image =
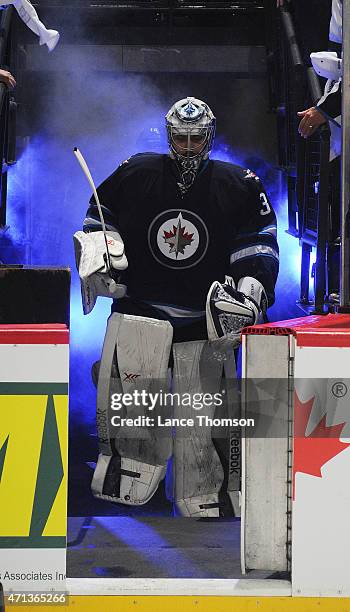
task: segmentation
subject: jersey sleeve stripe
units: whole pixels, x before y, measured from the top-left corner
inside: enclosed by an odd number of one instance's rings
[[[265,234],[272,235],[273,237],[277,237],[277,226],[270,226],[263,228],[260,232],[259,230],[259,235],[267,235]]]
[[[271,247],[264,245],[257,245],[251,246],[231,253],[230,260],[230,264],[236,263],[238,261],[254,256],[267,256],[272,257],[278,261],[279,261],[279,255],[277,251]]]

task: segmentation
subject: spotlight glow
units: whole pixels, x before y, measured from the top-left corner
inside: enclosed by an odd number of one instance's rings
[[[32,140],[16,165],[9,169],[8,217],[10,228],[8,232],[14,243],[29,245],[30,259],[25,261],[27,249],[23,256],[23,262],[38,265],[70,266],[72,270],[71,325],[71,400],[73,416],[85,421],[92,427],[95,419],[95,391],[91,382],[90,369],[93,361],[99,359],[108,316],[110,312],[111,300],[99,297],[93,312],[87,316],[83,315],[81,304],[79,279],[75,269],[72,234],[81,227],[90,196],[88,185],[82,176],[72,153],[72,142],[42,136]],[[277,214],[279,229],[278,233],[281,255],[280,273],[276,290],[276,304],[269,310],[270,319],[274,320],[300,316],[300,310],[294,305],[299,296],[300,252],[298,240],[285,233],[287,226],[287,204],[285,187],[279,172],[260,158],[245,159],[243,151],[233,151],[218,137],[211,159],[218,159],[248,167],[259,175],[269,195]],[[108,159],[100,155],[101,149],[110,150],[110,132],[97,143],[80,136],[74,137],[74,144],[82,148],[98,184],[115,168],[125,155],[122,147],[120,160]],[[160,147],[166,150],[165,131],[160,137]],[[143,124],[142,117],[138,122],[138,126]],[[153,125],[151,121],[146,120],[147,125]]]

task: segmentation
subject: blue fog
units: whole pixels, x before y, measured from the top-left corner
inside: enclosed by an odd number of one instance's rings
[[[71,401],[73,418],[86,423],[92,430],[94,426],[95,394],[90,375],[91,364],[99,358],[107,319],[110,309],[110,301],[100,297],[93,312],[85,318],[82,312],[79,280],[75,269],[72,234],[81,227],[90,195],[90,188],[73,154],[73,147],[78,146],[87,160],[97,185],[108,176],[122,160],[139,151],[149,150],[148,141],[150,128],[158,128],[160,133],[158,144],[158,151],[167,151],[165,131],[162,126],[162,119],[173,100],[164,100],[155,86],[141,76],[124,76],[123,80],[102,74],[96,87],[82,78],[66,91],[63,100],[57,83],[40,121],[40,129],[29,138],[16,165],[9,169],[8,226],[7,238],[19,252],[21,263],[40,265],[70,266],[72,271],[71,316]],[[212,158],[236,163],[254,170],[261,178],[277,213],[281,254],[281,269],[276,291],[276,303],[270,310],[270,319],[275,320],[298,316],[302,313],[295,306],[299,291],[300,253],[298,241],[285,233],[287,226],[287,198],[282,174],[251,151],[245,152],[233,148],[225,141],[224,126],[220,126]]]

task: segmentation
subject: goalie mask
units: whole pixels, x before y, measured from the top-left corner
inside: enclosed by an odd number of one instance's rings
[[[188,97],[175,103],[166,115],[166,125],[170,150],[170,155],[177,163],[181,176],[181,182],[179,185],[182,193],[186,193],[193,183],[199,168],[201,162],[209,157],[215,132],[215,127],[216,119],[208,105],[200,100],[192,97]]]

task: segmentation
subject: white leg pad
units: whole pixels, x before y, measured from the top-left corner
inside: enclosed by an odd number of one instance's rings
[[[177,499],[176,504],[177,508],[181,515],[185,517],[196,518],[219,518],[219,502],[218,495],[214,493],[195,497],[183,499]]]
[[[155,393],[168,384],[168,364],[172,338],[172,328],[169,322],[129,315],[113,314],[109,320],[104,345],[99,374],[97,401],[97,412],[100,453],[92,482],[92,492],[97,497],[118,503],[129,505],[143,505],[153,496],[160,482],[165,477],[167,460],[172,453],[172,444],[171,431],[167,437],[164,432],[160,434],[156,427],[139,427],[121,426],[116,429],[111,428],[109,407],[112,392],[131,393],[136,390],[142,392]],[[146,406],[132,405],[124,409],[123,417],[153,416]],[[115,353],[117,360],[117,373],[115,365]]]
[[[222,485],[224,476],[222,466],[211,437],[211,431],[209,427],[200,427],[197,423],[196,414],[206,415],[210,417],[214,416],[215,406],[204,406],[197,414],[191,406],[180,406],[176,408],[174,416],[194,418],[195,424],[192,430],[180,431],[174,441],[175,502],[178,510],[183,516],[210,517],[219,517],[219,503],[218,494]],[[181,394],[186,393],[209,393],[213,395],[220,391],[223,368],[223,355],[214,350],[210,343],[203,341],[179,343],[173,345],[174,361],[174,391]]]
[[[113,457],[100,454],[98,459],[91,486],[94,496],[105,500],[134,506],[142,505],[148,502],[154,494],[165,475],[166,469],[164,466],[156,466],[140,462],[126,458],[120,458],[120,469],[116,470],[109,470]]]

